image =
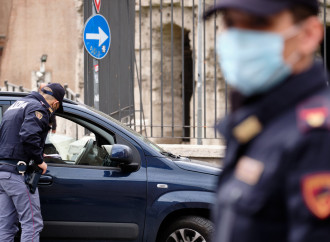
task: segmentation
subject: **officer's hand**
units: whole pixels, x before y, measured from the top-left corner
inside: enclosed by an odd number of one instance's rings
[[[45,173],[47,170],[47,164],[44,162],[38,165],[40,169],[41,168],[43,170],[42,174],[46,174]]]

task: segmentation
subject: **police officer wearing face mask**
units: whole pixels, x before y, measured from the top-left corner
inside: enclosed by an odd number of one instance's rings
[[[39,92],[33,92],[29,95],[20,99],[10,106],[4,114],[0,128],[0,242],[7,242],[14,241],[14,237],[18,230],[18,220],[21,224],[22,231],[21,242],[32,241],[39,241],[39,234],[43,227],[38,190],[32,194],[25,183],[26,174],[24,174],[31,159],[42,169],[44,174],[47,169],[47,165],[43,160],[43,149],[46,137],[49,130],[49,120],[56,110],[62,109],[62,102],[65,92],[63,87],[57,83],[51,83],[46,86]]]
[[[233,110],[217,127],[226,139],[227,148],[223,171],[220,176],[214,217],[216,225],[214,238],[215,242],[281,242],[285,241],[296,242],[330,241],[330,93],[327,87],[327,80],[322,62],[315,58],[315,52],[318,48],[323,36],[323,28],[318,18],[318,0],[218,0],[214,7],[206,13],[206,17],[220,11],[226,28],[217,38],[217,51],[222,72],[226,81],[239,95],[234,95]]]

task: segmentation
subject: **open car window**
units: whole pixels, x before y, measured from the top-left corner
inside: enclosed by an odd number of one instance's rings
[[[85,126],[83,122],[79,123],[64,117],[56,116],[56,128],[55,133],[50,132],[47,137],[44,149],[44,158],[47,163],[51,163],[73,165],[99,166],[116,167],[117,163],[110,160],[108,151],[114,143],[114,137],[108,133],[104,132],[99,128],[90,124]]]

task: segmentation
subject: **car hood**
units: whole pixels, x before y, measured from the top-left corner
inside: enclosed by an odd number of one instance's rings
[[[186,158],[182,158],[178,159],[173,160],[173,161],[176,165],[182,169],[190,171],[208,174],[215,175],[219,175],[219,174],[221,171],[220,167],[212,164],[212,163],[197,160],[193,160]]]

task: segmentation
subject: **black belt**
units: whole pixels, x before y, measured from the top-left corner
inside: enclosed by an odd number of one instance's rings
[[[0,160],[0,171],[5,171],[24,175],[27,169],[27,165],[25,162],[14,160]]]
[[[20,161],[16,160],[0,160],[0,164],[4,164],[17,165],[17,163]]]

